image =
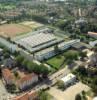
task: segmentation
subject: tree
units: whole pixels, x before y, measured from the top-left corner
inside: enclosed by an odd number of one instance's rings
[[[36,65],[36,64],[29,61],[27,65],[27,68],[29,72],[35,71],[36,67],[35,69]]]
[[[77,53],[79,52],[73,51],[69,51],[64,54],[64,55],[67,60],[73,60],[78,59],[79,54]]]
[[[57,83],[58,88],[64,90],[65,88],[64,82],[59,80]]]
[[[10,43],[11,39],[10,36],[9,38],[8,36],[7,41],[9,41]]]
[[[27,67],[27,68],[29,72],[34,72],[38,74],[42,74],[43,76],[47,76],[49,72],[48,68],[42,64],[40,65],[38,65],[32,62],[28,62]]]
[[[64,28],[68,23],[62,20],[59,20],[56,24],[56,26],[63,30],[64,30]]]
[[[54,46],[54,49],[57,54],[59,51],[58,44]]]
[[[16,85],[14,84],[10,84],[12,85],[8,85],[6,86],[8,91],[11,93],[14,93],[16,89]]]
[[[86,92],[84,91],[82,91],[82,96],[83,100],[87,100],[86,96]]]
[[[28,62],[25,58],[22,63],[23,68],[27,68],[25,67],[27,66],[29,61]]]
[[[14,73],[15,77],[19,77],[19,75],[17,71],[14,71]]]
[[[50,100],[49,97],[48,93],[41,90],[40,90],[38,94],[39,96],[39,100]]]
[[[49,73],[49,71],[47,67],[42,64],[38,67],[40,67],[40,71],[43,75],[45,78]]]
[[[9,50],[8,49],[4,47],[3,52],[4,53],[9,53]],[[1,44],[1,46],[2,46],[2,45]]]
[[[75,100],[82,100],[81,97],[80,93],[79,95],[78,93],[75,97]]]
[[[0,65],[0,78],[2,75],[2,69]]]
[[[9,58],[10,56],[11,55],[7,52],[5,53],[4,54],[4,58]]]
[[[19,55],[16,57],[17,64],[20,65],[21,65],[24,60],[24,57]]]
[[[79,55],[83,58],[87,56],[87,52],[80,52]]]
[[[87,71],[85,67],[86,66],[80,65],[78,69],[77,68],[77,73],[78,71],[80,75],[83,75],[83,77],[88,75]]]
[[[97,0],[95,0],[95,4],[97,7]]]

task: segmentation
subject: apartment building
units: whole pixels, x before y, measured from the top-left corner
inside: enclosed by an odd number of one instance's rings
[[[17,81],[17,85],[20,90],[23,90],[37,82],[38,82],[38,76],[34,73],[27,75],[21,78]]]
[[[2,75],[6,85],[9,85],[14,84],[14,76],[8,68],[4,68],[3,70],[2,68]]]

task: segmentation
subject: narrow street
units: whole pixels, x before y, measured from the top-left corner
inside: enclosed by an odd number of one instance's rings
[[[48,87],[51,87],[53,85],[60,79],[69,73],[70,73],[70,71],[67,67],[66,65],[66,67],[60,70],[52,75],[48,77],[49,78],[39,84],[32,89],[36,90],[45,89]]]

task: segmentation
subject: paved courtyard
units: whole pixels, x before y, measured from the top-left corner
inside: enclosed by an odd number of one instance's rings
[[[77,83],[74,85],[68,88],[64,91],[62,91],[58,89],[55,87],[51,87],[51,89],[47,92],[50,94],[53,96],[55,96],[53,97],[57,100],[75,100],[75,98],[76,94],[77,94],[84,90],[84,91],[88,91],[90,88],[89,87],[85,85],[80,82],[78,83]]]
[[[3,85],[2,80],[0,80],[0,100],[12,100],[10,98],[14,97],[16,95],[13,95],[9,94],[5,88],[4,83]]]

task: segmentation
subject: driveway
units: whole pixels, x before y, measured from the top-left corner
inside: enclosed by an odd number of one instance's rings
[[[82,83],[80,82],[78,83],[77,83],[74,85],[68,88],[64,91],[62,91],[58,89],[55,87],[51,87],[51,89],[47,92],[50,94],[53,96],[55,96],[53,97],[57,100],[75,100],[75,96],[79,93],[81,93],[81,91],[84,91],[82,90],[87,91],[90,89],[90,88]]]

